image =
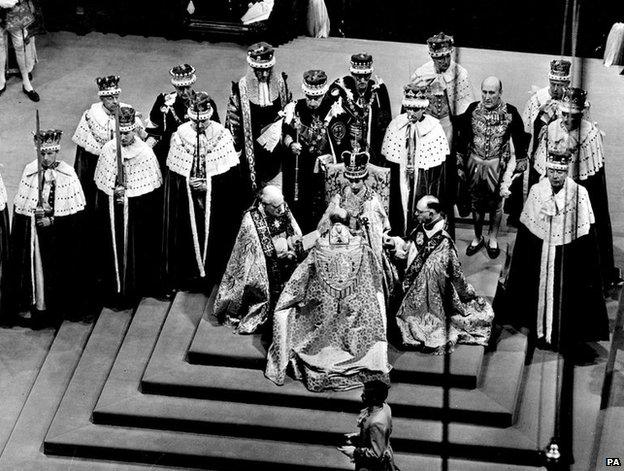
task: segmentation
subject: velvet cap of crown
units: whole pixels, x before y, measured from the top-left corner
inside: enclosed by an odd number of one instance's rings
[[[119,124],[120,132],[128,132],[132,131],[136,129],[136,113],[133,107],[127,106],[121,106],[119,109]]]
[[[567,60],[563,59],[555,59],[550,62],[550,71],[548,76],[549,80],[554,81],[565,82],[569,82],[571,78],[570,72],[571,70],[571,62]]]
[[[374,69],[373,64],[373,58],[371,54],[365,53],[358,53],[351,56],[350,65],[350,73],[357,75],[371,75]]]
[[[435,58],[439,57],[443,57],[451,54],[453,49],[454,43],[453,37],[441,32],[427,39],[427,43],[429,51],[430,57]]]
[[[192,121],[206,121],[210,119],[213,113],[213,109],[211,103],[211,98],[206,91],[202,91],[198,92],[192,92],[189,97],[187,114]]]
[[[169,72],[171,76],[171,82],[173,86],[180,87],[185,87],[193,85],[196,81],[196,76],[194,67],[188,64],[181,64],[172,68]]]
[[[98,94],[101,97],[118,95],[122,92],[119,86],[120,77],[115,75],[109,75],[111,76],[100,77],[96,78],[96,82],[99,89]]]
[[[267,69],[272,67],[275,65],[276,61],[274,53],[274,48],[269,44],[265,42],[260,42],[249,47],[247,53],[247,62],[252,68],[263,69]]]
[[[560,110],[567,113],[574,114],[582,113],[586,106],[586,102],[587,92],[580,88],[574,87],[570,87],[565,89],[564,93],[559,106]]]
[[[567,170],[568,166],[571,161],[571,155],[570,151],[566,149],[561,149],[560,147],[556,147],[548,150],[548,156],[546,162],[546,168],[557,170]]]
[[[56,151],[60,150],[60,143],[62,135],[62,130],[53,129],[55,130],[40,130],[38,134],[36,132],[34,135],[34,139],[35,143],[39,142],[41,150],[47,150]]]
[[[308,70],[303,75],[302,90],[305,95],[315,97],[322,96],[328,91],[328,79],[326,73],[322,70]]]
[[[420,109],[428,107],[428,99],[427,94],[429,90],[430,81],[427,80],[421,77],[417,77],[414,81],[404,86],[404,97],[402,101],[402,107],[409,109]],[[427,100],[427,105],[424,104],[424,100]]]
[[[357,152],[345,151],[341,154],[345,167],[344,176],[348,179],[356,180],[365,178],[368,174],[368,165],[370,157],[368,152]]]

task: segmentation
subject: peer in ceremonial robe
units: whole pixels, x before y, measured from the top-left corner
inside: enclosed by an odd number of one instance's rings
[[[175,90],[169,93],[165,92],[158,95],[149,115],[149,120],[146,130],[147,136],[146,143],[152,147],[158,159],[163,174],[172,136],[178,127],[189,120],[187,114],[189,94],[196,81],[195,68],[188,64],[181,64],[170,69],[171,83]],[[212,110],[211,121],[220,122],[215,102],[211,100],[210,105]]]
[[[412,232],[407,239],[393,238],[392,243],[395,248],[395,256],[405,262],[405,269],[402,284],[403,299],[397,313],[397,322],[401,335],[402,342],[405,347],[417,347],[428,353],[441,354],[451,352],[457,343],[487,345],[490,335],[494,314],[490,305],[481,297],[477,295],[473,287],[467,281],[461,267],[454,242],[444,229],[446,221],[440,211],[441,207],[439,200],[435,196],[427,195],[419,200],[415,208],[419,224]]]
[[[220,247],[210,247],[209,242],[210,229],[220,230],[211,225],[213,179],[229,171],[239,163],[239,157],[235,150],[230,132],[220,124],[211,120],[212,112],[212,100],[206,92],[191,93],[188,101],[189,107],[185,113],[190,117],[191,121],[181,124],[173,134],[166,164],[167,168],[164,186],[163,236],[162,256],[164,283],[165,290],[180,289],[198,289],[209,290],[210,286],[206,281],[207,275],[214,267],[207,265],[209,250],[224,250]]]
[[[453,129],[455,118],[464,113],[474,100],[473,88],[467,70],[452,59],[454,48],[454,38],[442,32],[427,39],[428,50],[431,60],[417,69],[412,75],[411,81],[416,82],[424,79],[430,82],[428,93],[429,104],[427,110],[429,115],[439,120],[445,132],[449,146],[452,150],[453,138]]]
[[[334,81],[329,90],[329,96],[343,112],[333,117],[329,124],[330,137],[337,159],[345,151],[365,151],[369,153],[372,164],[378,165],[382,163],[381,148],[386,129],[392,118],[388,91],[384,82],[377,76],[373,79],[373,57],[367,53],[359,53],[351,56],[350,69],[350,74]]]
[[[324,184],[323,163],[335,160],[328,135],[327,125],[330,114],[331,103],[325,96],[328,89],[327,76],[323,70],[311,70],[304,73],[302,87],[305,98],[289,103],[285,110],[286,114],[284,124],[284,145],[291,153],[284,163],[283,193],[287,202],[304,233],[308,233],[315,229],[323,212]]]
[[[73,142],[77,145],[74,167],[83,188],[87,204],[86,213],[89,218],[95,205],[95,197],[97,190],[94,179],[95,170],[102,147],[114,137],[115,129],[115,111],[118,106],[130,106],[119,102],[121,91],[119,84],[120,76],[104,76],[96,79],[100,101],[91,105],[83,114],[72,138]],[[142,123],[137,116],[137,124],[142,130]]]
[[[282,385],[289,371],[311,391],[344,390],[360,387],[367,379],[387,378],[390,368],[387,355],[386,322],[384,290],[378,259],[362,236],[352,234],[349,228],[349,214],[343,209],[337,208],[330,215],[330,228],[319,238],[307,257],[297,268],[286,284],[275,308],[272,343],[268,351],[265,375],[278,385]]]
[[[547,177],[532,186],[520,219],[520,224],[507,277],[503,289],[499,288],[494,301],[498,322],[507,322],[529,329],[529,337],[533,344],[564,351],[577,348],[579,342],[607,340],[609,336],[609,326],[602,286],[600,268],[599,247],[595,236],[594,215],[588,191],[567,175],[571,156],[568,150],[552,149],[544,164]]]
[[[241,153],[239,170],[240,178],[237,198],[230,203],[240,212],[233,214],[238,220],[244,210],[251,205],[258,191],[267,184],[282,186],[282,163],[286,153],[282,140],[281,113],[283,109],[292,99],[286,82],[287,76],[283,73],[279,74],[274,69],[276,61],[273,47],[266,43],[258,43],[251,46],[247,51],[248,72],[238,81],[233,83],[226,116],[226,126],[232,133],[236,150]]]
[[[253,333],[259,330],[271,315],[284,285],[296,267],[303,254],[301,239],[302,234],[297,223],[289,209],[279,188],[268,184],[262,190],[258,201],[244,213],[236,241],[216,296],[214,308],[214,314],[222,323],[233,326],[236,332],[243,334]]]
[[[391,186],[395,187],[391,194],[400,196],[392,201],[390,213],[393,230],[403,236],[407,234],[415,227],[417,222],[413,220],[416,202],[425,195],[433,195],[442,201],[446,214],[453,216],[454,190],[450,188],[448,175],[449,149],[447,138],[439,120],[425,113],[429,105],[427,94],[428,85],[426,81],[422,80],[406,85],[402,105],[405,112],[393,119],[387,129],[382,148],[382,153],[392,170]],[[392,206],[399,206],[399,211],[393,210]],[[454,164],[450,172],[456,169]]]
[[[463,195],[465,202],[469,204],[473,214],[474,238],[467,247],[466,254],[471,256],[478,252],[485,244],[483,229],[485,214],[489,213],[489,240],[486,247],[488,256],[493,259],[498,257],[500,250],[497,239],[503,212],[503,196],[507,196],[509,192],[508,186],[513,179],[513,173],[520,173],[526,170],[527,160],[526,150],[528,141],[520,115],[515,107],[502,100],[502,82],[497,77],[488,77],[481,83],[482,100],[472,103],[458,121],[458,177],[466,182],[467,194]],[[514,152],[510,149],[513,142]]]
[[[14,200],[14,211],[10,244],[9,266],[7,272],[7,303],[3,308],[3,314],[11,317],[10,322],[29,319],[31,326],[35,328],[57,324],[64,318],[73,318],[81,314],[84,298],[83,269],[86,265],[83,251],[85,198],[79,181],[73,168],[66,163],[57,159],[62,131],[58,130],[47,130],[35,134],[35,140],[39,141],[42,159],[40,180],[37,159],[26,165]]]
[[[136,133],[136,120],[134,108],[120,106],[120,141],[115,138],[103,146],[95,173],[95,180],[98,190],[96,197],[95,222],[99,239],[99,265],[100,293],[105,297],[105,301],[121,305],[131,303],[141,296],[157,294],[161,249],[162,177],[156,156],[152,150]]]
[[[572,153],[568,176],[587,190],[595,218],[595,230],[599,246],[601,272],[605,289],[613,288],[622,284],[621,270],[615,266],[613,250],[613,240],[605,172],[605,162],[603,142],[603,133],[596,124],[584,119],[583,112],[586,108],[586,91],[572,87],[565,90],[560,106],[561,117],[555,120],[542,130],[534,157],[533,167],[537,175],[544,176],[546,173],[546,162],[548,153],[552,150],[566,150]]]

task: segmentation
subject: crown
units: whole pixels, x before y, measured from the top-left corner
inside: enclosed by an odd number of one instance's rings
[[[210,119],[213,113],[213,109],[211,103],[211,98],[204,90],[199,92],[191,92],[189,99],[189,104],[187,112],[189,118],[195,121],[205,121]]]
[[[350,67],[350,73],[358,75],[367,75],[372,74],[374,69],[373,64],[373,58],[371,54],[365,53],[358,53],[351,56]]]
[[[110,76],[100,77],[96,78],[96,82],[99,89],[98,94],[100,97],[118,95],[122,92],[119,86],[120,76],[111,75]]]
[[[190,86],[196,82],[195,68],[188,64],[181,64],[172,68],[169,72],[171,76],[171,82],[173,86],[180,87],[185,87]]]
[[[555,59],[550,62],[550,70],[548,78],[552,81],[564,81],[569,82],[571,77],[570,74],[571,66],[571,62],[567,60],[563,59]]]
[[[120,132],[126,132],[133,131],[136,127],[136,113],[133,107],[127,106],[121,106],[119,109],[119,122]]]
[[[580,88],[570,87],[565,89],[562,99],[559,106],[561,111],[566,113],[575,114],[582,113],[586,106],[586,102],[587,92]]]
[[[429,49],[429,53],[432,58],[443,57],[451,54],[453,49],[454,44],[454,40],[452,36],[449,36],[442,32],[427,39],[427,44]]]
[[[364,179],[368,174],[368,164],[370,157],[368,152],[357,152],[345,151],[342,153],[342,157],[345,167],[344,176],[348,179]]]
[[[310,96],[321,96],[325,94],[328,89],[328,81],[326,73],[322,70],[310,70],[304,73],[303,78],[302,89],[305,95]]]
[[[60,150],[60,142],[62,134],[61,130],[53,129],[55,130],[40,130],[37,135],[37,132],[34,136],[35,143],[39,142],[41,150],[47,150],[56,151]]]
[[[571,160],[571,155],[570,150],[557,147],[555,148],[549,149],[548,154],[546,161],[546,168],[558,170],[567,170],[569,164]]]
[[[430,81],[427,80],[421,77],[417,77],[416,80],[404,86],[404,97],[402,101],[402,107],[409,109],[420,109],[427,108],[429,104],[428,96]]]
[[[260,42],[249,47],[247,54],[247,62],[252,68],[267,69],[273,67],[276,62],[274,54],[274,48],[269,44],[265,42]]]

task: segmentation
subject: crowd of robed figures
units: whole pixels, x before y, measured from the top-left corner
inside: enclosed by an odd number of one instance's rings
[[[488,344],[494,315],[491,304],[477,294],[463,274],[454,242],[454,214],[473,214],[474,238],[465,250],[468,257],[483,249],[491,259],[499,257],[498,234],[504,207],[519,230],[510,267],[494,303],[500,319],[528,328],[533,339],[558,349],[563,338],[571,342],[602,339],[608,336],[603,292],[621,281],[614,266],[601,133],[587,118],[586,91],[570,86],[570,61],[552,60],[548,86],[534,93],[522,114],[502,99],[503,85],[495,76],[481,82],[481,100],[475,100],[467,71],[452,60],[453,38],[440,33],[427,41],[432,60],[416,70],[404,90],[401,113],[392,119],[387,86],[374,74],[373,58],[365,52],[351,56],[350,73],[330,83],[322,69],[305,72],[301,86],[305,97],[293,102],[286,75],[275,70],[275,49],[263,42],[248,49],[248,73],[233,84],[223,126],[215,104],[207,93],[192,91],[196,70],[187,63],[170,69],[173,92],[160,94],[145,122],[131,106],[118,101],[121,91],[118,76],[99,77],[97,83],[100,100],[83,113],[72,139],[77,146],[74,168],[57,159],[62,133],[57,130],[38,130],[34,138],[39,158],[26,166],[16,195],[10,237],[6,193],[1,186],[2,322],[32,322],[34,326],[85,315],[100,303],[131,306],[140,296],[167,296],[179,289],[207,291],[217,282],[214,316],[241,334],[264,332],[269,343],[266,376],[281,385],[288,371],[313,391],[354,388],[371,379],[386,381],[391,368],[387,355],[389,332],[395,329],[398,344],[432,353],[449,353],[456,343]],[[483,230],[486,215],[490,218],[487,242]]]

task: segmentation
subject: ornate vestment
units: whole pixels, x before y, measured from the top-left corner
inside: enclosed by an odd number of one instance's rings
[[[235,327],[237,332],[246,334],[255,332],[263,325],[271,314],[284,284],[294,269],[294,261],[278,257],[276,247],[277,239],[286,239],[294,235],[302,235],[299,226],[288,209],[283,216],[275,218],[265,213],[264,208],[260,204],[253,207],[244,214],[235,244],[219,287],[215,301],[214,314],[220,321]]]
[[[445,221],[441,220],[429,231],[420,226],[413,232],[406,247],[407,266],[403,283],[403,300],[397,313],[397,321],[404,345],[431,348],[442,347],[448,343],[452,345],[459,343],[486,345],[490,337],[492,321],[494,316],[491,306],[486,302],[480,305],[474,289],[467,281],[462,271],[455,246],[449,235],[443,229]]]
[[[450,115],[455,116],[463,114],[474,99],[473,91],[468,74],[465,68],[453,61],[445,72],[438,74],[435,69],[434,61],[429,61],[414,72],[411,78],[411,82],[421,77],[428,79],[433,78],[435,82],[439,82],[439,87],[432,87],[438,89],[440,93],[433,94],[429,97],[430,101],[429,112],[432,116],[440,120]]]
[[[199,137],[199,152],[197,152],[197,133],[193,128],[191,123],[187,122],[181,125],[173,135],[167,162],[168,171],[165,183],[165,213],[164,230],[165,238],[163,255],[167,277],[184,278],[205,277],[211,215],[212,177],[226,172],[239,163],[239,158],[235,150],[230,132],[217,122],[211,122],[207,128]],[[206,191],[199,194],[194,192],[190,183],[194,179],[203,179],[206,183]]]
[[[312,110],[308,108],[305,98],[295,102],[289,103],[285,110],[286,117],[284,123],[284,142],[286,149],[295,141],[303,147],[298,158],[289,151],[283,165],[283,194],[304,233],[308,233],[315,229],[320,218],[323,204],[323,173],[319,165],[318,158],[325,155],[333,155],[328,134],[326,119],[328,115],[330,102],[325,99],[319,108]]]
[[[403,216],[401,229],[403,233],[411,227],[412,217],[416,203],[422,196],[431,195],[438,197],[443,202],[453,201],[453,198],[449,198],[445,167],[447,156],[450,152],[446,136],[442,127],[437,119],[426,114],[420,122],[410,123],[407,114],[401,114],[392,121],[387,129],[382,148],[382,153],[388,161],[398,165],[398,177],[400,200]],[[412,166],[416,169],[412,175],[408,175],[407,166]]]
[[[497,207],[501,203],[500,186],[512,155],[510,142],[513,142],[516,160],[526,159],[527,139],[522,120],[516,108],[501,101],[499,105],[489,111],[481,102],[474,102],[469,106],[460,123],[458,151],[462,158],[468,185],[469,198],[474,211],[488,211]]]
[[[299,265],[286,285],[278,301],[273,319],[273,341],[268,353],[265,375],[279,386],[284,383],[288,369],[312,391],[342,390],[361,386],[362,382],[375,377],[385,377],[389,372],[387,352],[385,303],[377,259],[359,235],[344,245],[330,244],[329,233],[319,239],[305,260]]]
[[[357,89],[353,76],[346,76],[337,80],[330,86],[329,93],[330,97],[341,106],[345,112],[333,118],[329,124],[330,137],[336,157],[339,158],[344,150],[353,150],[357,147],[370,153],[371,157],[370,163],[378,165],[381,161],[381,146],[386,129],[392,118],[388,91],[384,82],[378,77],[374,80],[369,80],[366,88],[361,94]]]
[[[602,290],[598,251],[593,231],[594,216],[587,191],[571,179],[566,177],[564,187],[555,194],[548,179],[543,179],[532,187],[520,219],[520,226],[504,291],[498,292],[495,301],[498,316],[515,324],[528,327],[533,338],[541,338],[556,347],[561,342],[567,342],[571,345],[578,340],[602,340],[608,338],[608,320]]]
[[[279,145],[272,150],[267,150],[256,141],[266,128],[278,120],[281,112],[287,103],[291,101],[291,95],[286,84],[286,75],[273,72],[268,84],[260,83],[254,74],[250,69],[247,74],[237,82],[233,82],[227,111],[226,126],[232,134],[236,150],[241,153],[241,195],[242,207],[248,207],[251,203],[256,192],[262,185],[272,181],[277,178],[281,170],[284,149]]]
[[[34,308],[40,311],[52,311],[56,314],[70,315],[78,304],[77,300],[81,295],[81,287],[82,267],[79,263],[83,256],[81,252],[84,225],[81,216],[85,206],[85,198],[79,181],[73,168],[64,162],[58,161],[44,169],[42,196],[45,216],[53,218],[54,222],[47,227],[37,227],[35,213],[39,202],[38,193],[38,173],[37,160],[27,165],[23,173],[15,199],[10,261],[7,280],[10,287],[10,310],[13,315],[21,310]],[[68,312],[60,312],[61,308]]]
[[[102,267],[106,285],[105,290],[124,295],[153,293],[157,277],[159,254],[159,216],[162,210],[161,192],[157,191],[162,185],[162,177],[157,159],[151,148],[137,136],[130,146],[121,146],[123,168],[125,175],[125,193],[122,203],[118,203],[114,194],[118,169],[116,140],[109,141],[103,148],[95,172],[95,183],[100,192],[97,196],[96,205],[103,244],[102,249]]]

